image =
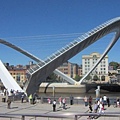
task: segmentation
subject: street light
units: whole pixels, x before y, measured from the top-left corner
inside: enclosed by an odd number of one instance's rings
[[[55,99],[55,86],[53,86],[53,96]]]

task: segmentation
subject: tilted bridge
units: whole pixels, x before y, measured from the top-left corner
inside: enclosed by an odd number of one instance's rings
[[[39,86],[53,71],[56,72],[58,74],[62,74],[60,75],[72,84],[81,84],[82,81],[90,74],[101,61],[113,46],[119,38],[120,36],[120,17],[118,17],[113,19],[112,19],[100,25],[84,34],[76,39],[68,45],[59,50],[55,53],[49,57],[44,61],[41,60],[35,56],[20,48],[4,40],[0,39],[0,43],[4,44],[24,54],[29,57],[38,62],[34,67],[29,69],[27,72],[28,76],[29,74],[29,79],[25,87],[26,87],[26,91],[28,95],[33,94],[35,93],[38,88],[39,90]],[[101,38],[112,32],[116,33],[114,37],[104,52],[101,57],[93,67],[79,82],[75,82],[73,79],[66,76],[55,68],[59,67],[62,63],[64,63],[65,62],[83,50]]]

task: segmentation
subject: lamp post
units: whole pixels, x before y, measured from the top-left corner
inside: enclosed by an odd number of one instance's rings
[[[53,86],[53,98],[55,98],[55,86]]]

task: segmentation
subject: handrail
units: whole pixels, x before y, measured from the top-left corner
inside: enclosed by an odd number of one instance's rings
[[[105,120],[105,117],[120,117],[120,112],[109,112],[105,113],[65,113],[61,114],[63,113],[59,114],[55,113],[56,114],[52,113],[44,114],[45,113],[41,114],[42,113],[38,114],[33,113],[35,114],[28,113],[24,114],[10,114],[12,113],[8,114],[4,114],[0,113],[0,117],[8,118],[12,118],[21,117],[21,120],[25,120],[25,117],[36,117],[34,118],[38,117],[53,118],[68,118],[76,120],[80,119],[78,118],[81,117],[85,116],[94,117],[104,117],[104,120]]]

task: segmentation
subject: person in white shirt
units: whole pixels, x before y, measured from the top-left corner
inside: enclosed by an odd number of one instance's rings
[[[102,102],[100,102],[99,107],[99,113],[104,113],[104,108]]]
[[[54,100],[53,103],[53,112],[57,111],[56,110],[56,100]]]
[[[63,105],[63,109],[67,109],[65,108],[66,100],[64,97],[62,101]]]
[[[104,94],[103,99],[104,105],[108,104],[107,103],[107,96],[105,95]]]

